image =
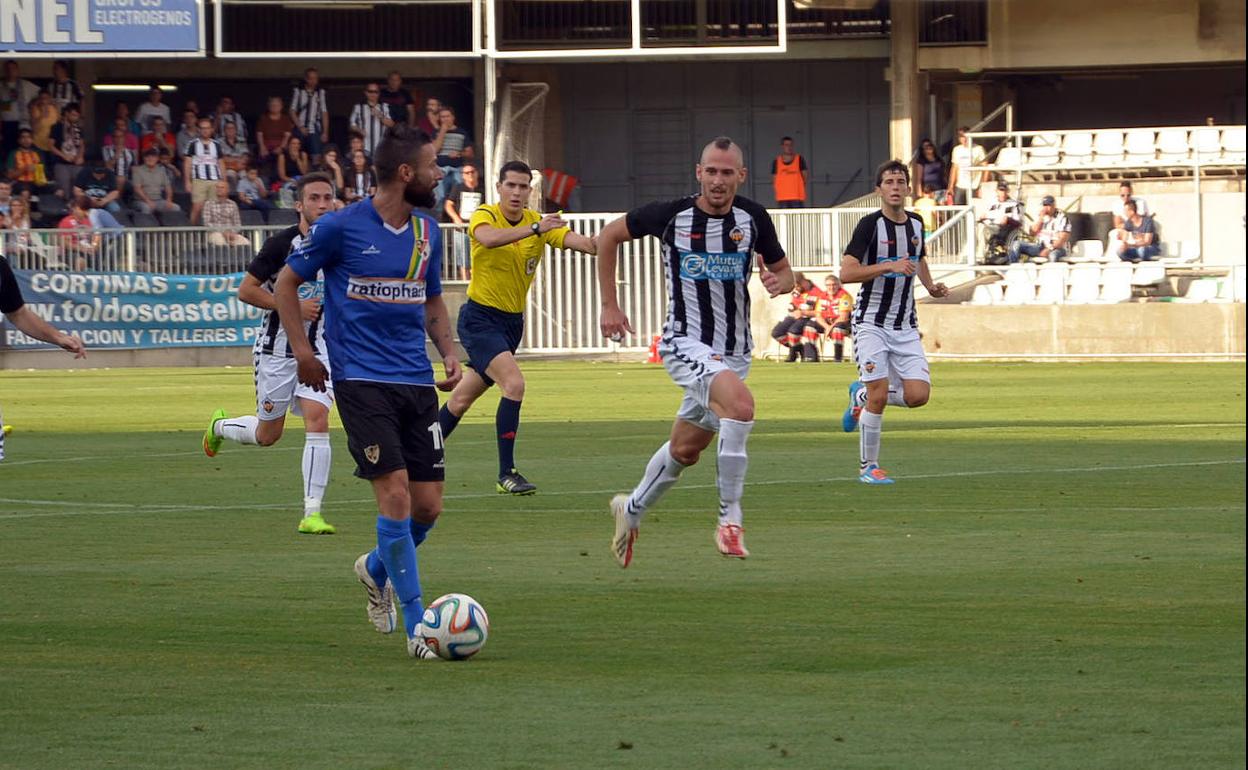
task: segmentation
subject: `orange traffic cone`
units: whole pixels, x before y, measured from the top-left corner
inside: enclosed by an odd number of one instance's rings
[[[649,354],[647,359],[647,363],[661,363],[661,359],[658,352],[658,344],[660,339],[660,335],[655,335],[649,347]]]

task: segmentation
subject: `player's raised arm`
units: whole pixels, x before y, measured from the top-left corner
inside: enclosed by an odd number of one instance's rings
[[[564,236],[563,241],[563,247],[592,255],[597,254],[597,244],[595,239],[577,232],[573,230],[569,230]]]
[[[319,392],[325,392],[328,373],[325,367],[318,359],[305,331],[298,293],[299,286],[305,282],[300,274],[287,266],[282,268],[275,283],[274,296],[275,304],[292,353],[298,364],[298,373],[299,381]]]
[[[628,227],[625,217],[620,217],[604,227],[597,237],[598,275],[601,299],[600,328],[604,336],[617,340],[634,331],[627,316],[620,307],[618,297],[618,289],[616,284],[618,249],[621,244],[633,239]]]

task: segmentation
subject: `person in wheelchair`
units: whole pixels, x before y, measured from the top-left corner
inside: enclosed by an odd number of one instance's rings
[[[1010,242],[1012,238],[1018,238],[1016,234],[1023,222],[1023,208],[1021,203],[1010,196],[1008,184],[1000,181],[997,185],[997,199],[979,219],[983,259],[984,263],[994,265],[1007,264],[1010,260]]]

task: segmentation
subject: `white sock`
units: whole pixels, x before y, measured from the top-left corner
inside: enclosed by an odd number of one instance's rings
[[[221,419],[214,424],[214,431],[217,436],[244,444],[254,445],[258,443],[256,437],[256,432],[259,422],[258,418],[252,415]]]
[[[636,526],[647,509],[655,505],[664,493],[678,481],[680,475],[686,467],[671,456],[670,441],[664,443],[654,454],[648,463],[643,477],[628,498],[626,509],[632,524]]]
[[[746,450],[746,443],[754,422],[728,419],[721,419],[717,452],[717,482],[720,498],[719,525],[732,524],[741,526],[743,518],[740,502],[742,498],[748,461]]]
[[[888,392],[887,404],[904,408],[909,408],[909,406],[905,399],[903,391],[899,391],[891,388]]]
[[[332,456],[329,433],[306,433],[302,462],[302,468],[305,492],[304,505],[304,516],[320,513],[321,503],[327,485]]]
[[[868,396],[868,390],[865,386],[861,388],[855,393],[855,405],[859,407],[865,407]]]
[[[859,424],[860,432],[860,448],[861,454],[860,469],[865,469],[868,465],[877,464],[880,449],[882,426],[882,414],[872,413],[864,409],[860,416]]]

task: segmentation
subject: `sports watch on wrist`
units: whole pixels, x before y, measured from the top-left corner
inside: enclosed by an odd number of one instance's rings
[[[540,234],[540,230],[539,223],[535,222],[531,224],[530,228],[533,234],[536,235]]]

